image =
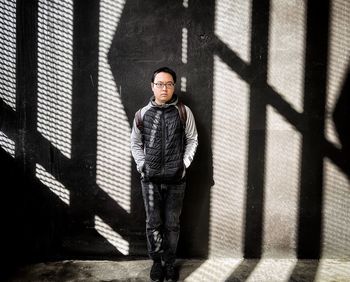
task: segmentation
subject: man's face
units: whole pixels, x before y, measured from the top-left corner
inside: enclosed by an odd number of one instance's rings
[[[169,73],[161,72],[155,76],[154,81],[155,82],[151,83],[151,87],[155,97],[155,102],[159,105],[161,105],[171,100],[174,93],[174,88],[175,90],[173,78]]]

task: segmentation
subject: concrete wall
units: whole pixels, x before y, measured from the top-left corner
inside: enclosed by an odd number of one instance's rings
[[[178,73],[177,93],[192,109],[197,122],[200,144],[189,174],[183,212],[179,254],[185,257],[229,257],[350,258],[350,203],[349,126],[346,113],[349,108],[349,94],[350,6],[346,0],[320,1],[230,1],[226,0],[142,1],[103,0],[97,1],[1,1],[2,12],[1,19],[1,93],[1,162],[7,166],[4,172],[4,197],[10,201],[2,207],[2,214],[8,214],[6,225],[10,231],[8,241],[19,250],[28,250],[22,259],[65,257],[103,258],[146,255],[143,206],[138,177],[129,149],[130,128],[135,111],[147,102],[151,94],[150,81],[152,70],[164,65],[174,68]],[[23,256],[15,251],[14,260]]]

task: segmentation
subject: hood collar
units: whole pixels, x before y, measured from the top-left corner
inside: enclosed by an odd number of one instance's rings
[[[178,98],[176,94],[173,94],[172,99],[166,103],[162,105],[160,105],[156,104],[155,99],[155,98],[153,95],[150,99],[150,102],[148,102],[152,105],[150,106],[161,108],[165,108],[171,106],[175,106],[178,102]]]

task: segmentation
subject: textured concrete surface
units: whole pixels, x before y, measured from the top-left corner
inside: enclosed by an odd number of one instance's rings
[[[207,260],[178,260],[177,265],[180,271],[180,277],[179,281],[254,281],[258,282],[271,281],[350,281],[350,261],[342,260],[318,260],[274,259],[248,260],[237,259],[211,259]],[[39,263],[25,266],[18,270],[16,274],[11,277],[10,281],[102,281],[149,281],[149,273],[152,261],[146,260],[120,261],[86,261],[70,260],[57,262]]]

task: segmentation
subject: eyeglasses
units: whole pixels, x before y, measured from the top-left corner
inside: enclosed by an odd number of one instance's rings
[[[170,89],[174,87],[175,84],[171,82],[164,83],[158,82],[160,83],[153,83],[157,88],[161,89],[165,86]]]

